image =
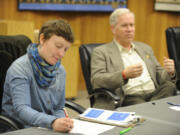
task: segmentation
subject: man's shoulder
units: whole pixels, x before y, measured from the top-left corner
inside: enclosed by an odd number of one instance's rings
[[[134,44],[137,45],[147,46],[148,44],[145,43],[140,41],[133,41]]]
[[[144,48],[151,49],[151,46],[143,42],[137,41],[133,41],[133,44],[137,47]]]
[[[109,50],[110,46],[110,45],[114,44],[111,42],[109,43],[105,43],[93,49],[96,50],[101,50],[101,51],[105,50]]]

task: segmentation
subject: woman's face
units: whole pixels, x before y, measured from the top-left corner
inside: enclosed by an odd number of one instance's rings
[[[71,42],[70,42],[66,40],[62,37],[58,36],[55,35],[51,36],[51,38],[47,40],[44,39],[44,35],[42,33],[40,36],[40,42],[41,46],[38,49],[40,55],[45,61],[51,65],[55,65],[57,62],[63,58],[66,52],[71,45]]]

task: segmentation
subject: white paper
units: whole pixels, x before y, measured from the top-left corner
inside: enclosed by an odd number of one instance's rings
[[[173,110],[180,111],[180,107],[178,106],[170,106],[172,107],[168,107]]]
[[[74,123],[74,128],[69,132],[72,133],[79,133],[83,135],[97,135],[101,133],[111,129],[115,127],[116,126],[112,126],[103,124],[96,123],[85,121],[80,120],[76,119],[73,119]],[[88,129],[90,130],[87,130]]]

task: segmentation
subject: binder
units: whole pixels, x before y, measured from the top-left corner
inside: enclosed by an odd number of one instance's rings
[[[113,126],[128,127],[134,127],[138,122],[142,122],[142,117],[140,116],[135,115],[135,112],[121,112],[108,110],[93,108],[88,108],[85,112],[79,115],[79,119],[84,120],[90,121],[92,122],[96,122],[104,124],[115,125]]]

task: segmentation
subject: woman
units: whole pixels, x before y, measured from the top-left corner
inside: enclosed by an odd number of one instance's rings
[[[65,76],[66,78],[65,70],[61,64],[61,60],[70,46],[74,40],[73,34],[70,25],[66,21],[62,20],[47,21],[41,28],[39,34],[39,44],[30,44],[25,55],[17,59],[10,67],[7,72],[6,78],[4,86],[3,101],[3,108],[2,112],[3,114],[15,119],[26,127],[37,126],[42,127],[51,128],[56,131],[69,132],[73,127],[73,120],[66,117],[63,110],[65,102]]]

